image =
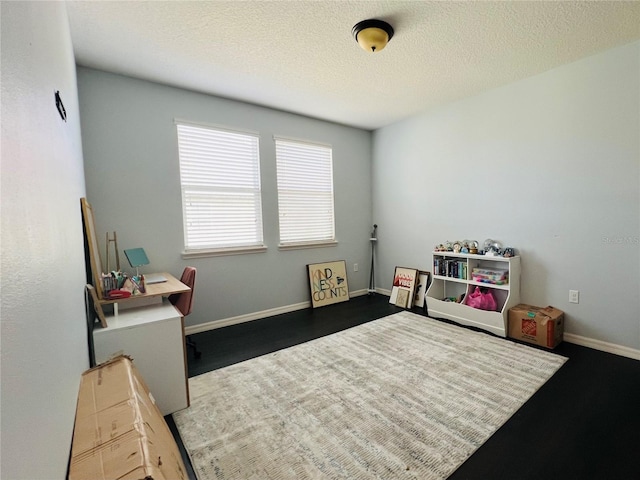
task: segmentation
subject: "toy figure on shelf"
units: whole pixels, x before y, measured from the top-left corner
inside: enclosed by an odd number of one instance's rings
[[[491,239],[487,239],[484,243],[484,256],[491,256],[495,257],[497,256],[501,256],[502,246],[500,242]]]

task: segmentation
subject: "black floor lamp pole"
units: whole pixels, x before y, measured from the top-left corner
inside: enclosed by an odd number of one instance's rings
[[[375,293],[375,278],[374,265],[375,249],[375,245],[377,241],[377,224],[373,224],[373,230],[370,237],[371,247],[371,260],[370,277],[368,293],[371,294]]]

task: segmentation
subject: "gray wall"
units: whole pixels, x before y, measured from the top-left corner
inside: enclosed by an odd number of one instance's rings
[[[636,349],[640,348],[640,168],[640,42],[636,42],[504,87],[427,112],[375,132],[373,142],[373,220],[379,224],[379,285],[390,289],[394,265],[413,266],[430,270],[433,246],[445,241],[493,238],[518,249],[522,257],[522,301],[536,305],[552,305],[567,312],[567,333]],[[580,304],[568,304],[569,289],[580,290]]]
[[[352,293],[368,287],[369,239],[371,224],[371,132],[286,113],[85,68],[78,68],[78,78],[88,199],[94,207],[98,233],[104,256],[106,232],[116,231],[120,250],[140,246],[145,248],[151,263],[147,271],[168,271],[178,276],[187,264],[199,269],[193,312],[187,319],[187,325],[194,325],[296,305],[309,300],[306,264],[338,259],[347,261],[349,286]],[[267,253],[182,260],[183,233],[176,129],[173,118],[259,131],[262,174],[264,234]],[[279,251],[274,135],[280,135],[328,143],[333,147],[337,247]],[[130,268],[121,252],[121,268]],[[359,272],[353,272],[353,263],[359,263]]]
[[[84,302],[85,268],[80,201],[85,192],[75,67],[64,2],[1,2],[2,61],[1,222],[1,363],[2,367],[1,406],[2,441],[0,478],[5,479],[61,479],[65,477],[71,442],[80,374],[89,367]],[[68,116],[66,124],[55,109],[54,93],[60,91]]]

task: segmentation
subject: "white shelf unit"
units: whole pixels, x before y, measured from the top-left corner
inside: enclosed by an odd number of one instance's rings
[[[433,266],[436,259],[458,261],[466,265],[465,278],[459,278],[436,274],[435,268],[431,284],[426,293],[428,316],[436,318],[445,318],[464,325],[476,327],[503,337],[507,337],[508,327],[508,312],[510,308],[520,303],[520,279],[521,273],[519,256],[509,257],[498,257],[448,252],[433,252]],[[450,297],[459,297],[464,293],[466,298],[477,286],[491,289],[497,304],[497,311],[487,311],[474,308],[462,303],[444,301]],[[472,274],[473,268],[482,268],[494,270],[508,270],[508,283],[501,285],[486,283],[472,280]]]

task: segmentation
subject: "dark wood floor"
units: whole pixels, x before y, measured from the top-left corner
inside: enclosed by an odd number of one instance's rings
[[[640,479],[640,361],[630,359],[564,342],[554,351],[569,358],[567,363],[505,424],[449,478],[455,480],[484,480],[621,479]],[[354,298],[343,303],[313,310],[304,310],[192,335],[203,357],[195,359],[190,348],[188,361],[189,377],[194,376],[352,327],[396,312],[401,310],[388,303],[388,296],[371,295]],[[177,440],[192,480],[196,479],[170,415],[167,420]],[[420,309],[413,309],[415,313],[426,314]]]

